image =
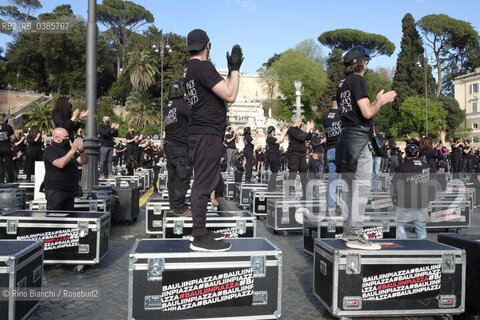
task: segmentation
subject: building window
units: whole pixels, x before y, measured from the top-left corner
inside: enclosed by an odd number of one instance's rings
[[[471,104],[471,109],[472,111],[470,112],[474,113],[478,112],[478,101],[472,101]]]
[[[478,124],[477,123],[473,123],[472,126],[473,129],[477,129],[478,128]]]
[[[474,84],[470,84],[470,94],[477,94],[478,92],[478,83],[472,83]]]

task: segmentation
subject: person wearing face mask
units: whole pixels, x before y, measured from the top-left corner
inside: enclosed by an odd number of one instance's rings
[[[44,150],[43,158],[45,166],[45,176],[41,188],[45,188],[45,194],[47,202],[47,210],[74,210],[74,197],[79,187],[77,170],[77,163],[83,165],[88,163],[88,157],[84,152],[82,139],[77,138],[74,142],[70,142],[68,131],[62,128],[57,128],[53,130],[53,143]]]
[[[132,126],[130,126],[125,136],[126,144],[126,148],[124,156],[125,162],[129,159],[131,155],[136,155],[136,143],[138,139],[135,135],[135,128]]]
[[[113,159],[114,137],[118,137],[118,133],[119,123],[111,123],[110,117],[104,115],[103,119],[103,123],[99,127],[99,134],[100,138],[99,141],[101,146],[100,151],[100,172],[99,176],[103,176],[105,178],[112,177],[113,173],[112,163]]]
[[[369,52],[364,47],[358,46],[353,48],[343,57],[346,77],[338,84],[336,96],[341,123],[342,130],[335,149],[335,158],[337,172],[342,174],[344,181],[342,192],[342,213],[345,218],[343,238],[346,242],[346,246],[353,249],[366,250],[380,250],[381,246],[370,241],[363,232],[363,217],[369,194],[373,169],[372,146],[373,138],[373,116],[377,114],[382,106],[393,101],[396,95],[395,90],[386,93],[382,90],[378,93],[374,102],[370,102],[364,76],[367,71],[367,65],[370,58]]]

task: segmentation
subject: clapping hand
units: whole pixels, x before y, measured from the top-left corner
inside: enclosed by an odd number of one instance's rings
[[[90,110],[84,110],[80,115],[80,119],[82,119],[86,117],[87,115],[88,117],[89,111]]]
[[[244,59],[241,47],[237,44],[232,47],[232,52],[231,56],[227,50],[226,57],[229,70],[230,71],[239,71],[240,67],[243,62]]]
[[[72,121],[75,121],[79,113],[79,109],[78,108],[74,110],[72,114],[72,118],[71,116]]]

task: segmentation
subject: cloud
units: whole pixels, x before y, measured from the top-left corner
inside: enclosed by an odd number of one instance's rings
[[[241,11],[244,12],[251,12],[256,10],[257,6],[255,2],[254,1],[244,0],[224,0],[229,4],[233,4],[238,5],[241,7]]]

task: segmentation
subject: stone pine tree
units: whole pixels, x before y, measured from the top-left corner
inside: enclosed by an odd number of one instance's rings
[[[331,95],[335,93],[338,83],[343,79],[344,75],[344,69],[342,57],[344,52],[340,49],[336,48],[332,49],[326,62],[327,66],[327,80],[328,78],[327,86],[319,100],[317,102],[318,109],[317,110],[318,116],[321,117],[324,112],[328,111],[330,107],[329,103],[330,101]]]
[[[419,95],[420,96],[425,96],[425,82],[424,53],[423,42],[416,28],[414,19],[410,13],[407,13],[402,20],[402,26],[403,36],[401,42],[401,50],[398,56],[395,74],[393,78],[392,89],[397,92],[397,96],[392,105],[395,112],[398,112],[400,105],[404,102],[407,97]],[[435,82],[432,75],[430,66],[427,66],[428,97],[433,98],[434,92]]]

